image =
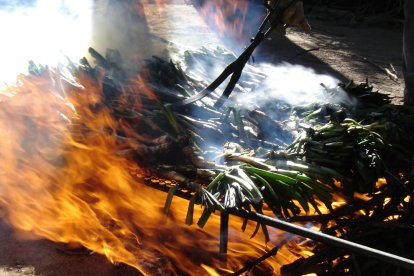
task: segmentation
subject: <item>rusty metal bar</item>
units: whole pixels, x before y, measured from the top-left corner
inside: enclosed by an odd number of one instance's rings
[[[220,215],[220,252],[221,254],[225,254],[227,253],[228,239],[228,232],[229,218],[229,214],[224,212],[221,212]]]

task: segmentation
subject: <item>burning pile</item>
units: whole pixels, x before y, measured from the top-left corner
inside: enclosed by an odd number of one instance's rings
[[[90,48],[98,66],[92,67],[85,58],[80,64],[56,69],[31,66],[30,75],[19,77],[17,86],[5,88],[2,94],[0,150],[4,166],[1,171],[0,201],[5,218],[15,227],[58,242],[77,242],[89,249],[106,255],[111,261],[129,264],[144,273],[184,273],[192,274],[236,271],[248,261],[265,253],[265,241],[278,242],[275,238],[276,233],[260,221],[253,225],[252,236],[258,235],[264,238],[262,244],[254,239],[248,240],[248,233],[234,232],[228,247],[230,257],[224,265],[213,236],[219,225],[215,211],[221,211],[221,232],[227,233],[236,226],[244,230],[253,224],[246,219],[235,222],[229,226],[225,215],[246,212],[267,213],[294,222],[311,223],[323,232],[367,244],[374,244],[392,229],[409,239],[414,239],[412,208],[413,123],[414,112],[407,108],[389,105],[389,99],[382,94],[372,92],[368,85],[357,86],[350,84],[344,88],[362,105],[356,110],[345,104],[330,104],[318,103],[300,107],[281,102],[273,104],[268,114],[259,108],[248,108],[238,105],[230,105],[222,110],[214,109],[211,98],[174,109],[170,105],[201,90],[208,84],[190,71],[185,71],[175,63],[155,57],[147,62],[139,75],[132,78],[124,71],[119,53],[110,50],[105,57]],[[290,253],[281,249],[276,257],[267,260],[258,273],[274,273],[281,265],[297,260],[294,264],[282,268],[285,273],[309,272],[324,273],[366,272],[373,266],[361,258],[316,243],[310,255],[298,247]],[[239,94],[255,88],[265,76],[250,68],[238,88]],[[409,255],[407,244],[384,243],[383,249]],[[189,67],[203,54],[186,52],[184,65]],[[189,199],[188,207],[176,206],[172,202],[175,195]],[[198,226],[206,228],[204,233],[179,222],[183,217],[190,226],[196,217]],[[391,271],[394,267],[386,265],[375,267],[378,272]],[[221,238],[221,251],[227,252],[227,236]],[[379,106],[366,106],[375,99],[380,101]],[[196,203],[203,206],[201,215],[195,208]],[[171,216],[166,222],[162,210]],[[156,190],[169,192],[166,196]]]

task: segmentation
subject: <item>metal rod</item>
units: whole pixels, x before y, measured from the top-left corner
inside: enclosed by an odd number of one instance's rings
[[[414,271],[414,260],[408,259],[403,257],[379,250],[343,239],[319,232],[315,231],[287,222],[270,217],[262,214],[244,211],[240,211],[231,213],[234,215],[265,224],[272,227],[288,232],[333,246],[345,249],[351,252],[367,256],[401,267]]]
[[[220,217],[220,252],[221,254],[225,254],[227,253],[228,239],[228,230],[229,218],[229,214],[225,212],[221,212]]]
[[[322,242],[329,245],[348,250],[351,252],[367,256],[404,268],[414,271],[414,260],[409,259],[383,251],[366,246],[319,232],[308,229],[294,224],[257,213],[244,211],[227,210],[229,214],[244,218],[264,224],[268,226],[317,241]],[[147,184],[148,186],[168,193],[169,188],[161,185]],[[178,190],[175,195],[188,200],[191,196],[190,194],[179,191]]]

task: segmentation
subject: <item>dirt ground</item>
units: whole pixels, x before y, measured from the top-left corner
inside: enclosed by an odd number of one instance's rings
[[[395,104],[400,104],[403,96],[402,57],[402,23],[390,27],[357,24],[341,17],[341,12],[330,11],[329,16],[320,10],[315,10],[308,17],[313,30],[310,34],[306,34],[295,28],[289,28],[285,37],[274,33],[256,49],[254,54],[256,61],[262,61],[277,64],[281,62],[286,62],[303,65],[318,72],[334,76],[341,81],[353,80],[357,82],[364,82],[367,78],[375,89],[391,95]],[[178,14],[172,16],[168,11],[171,7],[161,9],[152,7],[147,9],[147,20],[149,27],[149,32],[168,40],[174,37],[175,42],[190,46],[201,46],[208,42],[220,43],[236,53],[240,53],[254,34],[259,21],[256,17],[260,16],[260,12],[256,11],[246,18],[247,23],[242,34],[234,35],[228,31],[218,35],[212,34],[211,29],[216,28],[215,24],[209,24],[210,30],[201,20],[194,20],[196,12],[185,5],[175,5],[174,9],[179,10]],[[386,72],[386,68],[392,72],[391,68],[395,69],[397,79],[392,79]],[[238,40],[237,46],[227,41],[228,37]],[[171,31],[170,24],[175,24],[175,30]],[[199,2],[202,0],[193,0],[192,2]]]
[[[362,82],[368,78],[369,82],[379,91],[390,94],[394,98],[393,103],[400,104],[403,96],[402,57],[402,29],[370,26],[357,26],[347,25],[331,20],[321,20],[310,17],[310,21],[313,29],[310,34],[305,34],[297,30],[290,30],[285,38],[275,37],[263,45],[263,59],[270,58],[273,62],[282,61],[308,66],[318,72],[330,74],[336,77],[342,81],[351,80]],[[391,68],[391,64],[395,69],[398,79],[393,79],[384,71]]]
[[[318,72],[331,74],[341,80],[352,79],[358,82],[364,81],[368,78],[375,88],[391,94],[394,98],[395,103],[401,103],[403,88],[401,70],[401,30],[376,27],[360,26],[348,26],[332,21],[325,21],[314,18],[310,18],[313,29],[312,33],[308,35],[291,29],[285,37],[272,36],[272,40],[265,42],[258,50],[257,59],[275,63],[284,61],[307,66]],[[46,240],[23,240],[17,237],[9,225],[4,222],[0,221],[0,276],[41,275],[47,276],[96,275],[137,275],[137,271],[122,265],[114,266],[102,256],[95,254],[78,255],[66,254],[60,250],[61,245]],[[399,79],[393,82],[381,68],[389,67],[390,63],[394,65]]]

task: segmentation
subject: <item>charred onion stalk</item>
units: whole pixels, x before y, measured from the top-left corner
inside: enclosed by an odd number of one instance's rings
[[[207,223],[211,214],[218,210],[224,213],[248,213],[253,211],[260,214],[269,209],[279,218],[293,222],[311,222],[319,225],[322,232],[413,258],[409,246],[414,239],[413,185],[414,111],[408,108],[389,105],[389,98],[372,90],[368,83],[357,85],[351,83],[342,86],[359,102],[357,111],[346,104],[315,104],[284,109],[290,111],[275,117],[258,110],[250,110],[235,106],[218,111],[208,99],[172,110],[170,104],[195,94],[207,85],[198,76],[184,72],[179,65],[156,57],[148,61],[140,76],[128,81],[115,51],[104,57],[91,48],[90,52],[98,64],[94,68],[84,58],[80,67],[73,69],[75,76],[85,74],[102,83],[104,98],[92,108],[109,108],[118,123],[117,128],[102,130],[116,135],[119,147],[117,154],[137,163],[148,172],[140,177],[150,185],[163,183],[162,188],[167,194],[164,212],[168,214],[174,195],[184,195],[190,200],[185,223],[192,224],[195,220],[201,228]],[[389,274],[400,269],[379,263],[319,244],[313,249],[314,256],[299,260],[283,269],[288,275],[306,271],[321,274],[362,273]],[[300,135],[292,142],[292,133],[283,121],[294,115],[298,122]],[[203,204],[204,211],[200,218],[193,218],[194,204]],[[263,77],[254,72],[248,72],[252,79],[241,82],[258,84]],[[333,195],[343,197],[348,204],[334,208]],[[252,237],[260,230],[269,238],[265,224],[259,221]],[[31,64],[31,73],[39,75],[46,70]],[[185,58],[194,63],[197,55],[205,58],[202,52],[195,55],[187,53]],[[81,141],[82,134],[91,130],[81,129],[79,136]],[[406,237],[404,242],[394,242],[402,236]],[[73,81],[66,80],[67,85],[74,85]],[[228,232],[224,224],[222,233]],[[390,242],[384,241],[384,237],[389,237]],[[101,78],[103,70],[107,73]]]

